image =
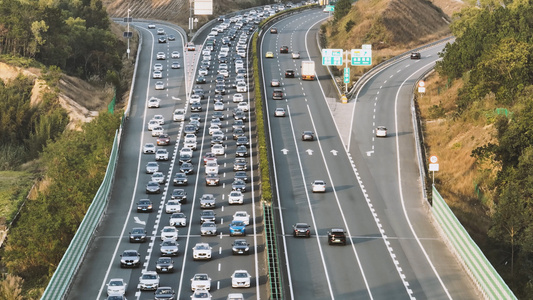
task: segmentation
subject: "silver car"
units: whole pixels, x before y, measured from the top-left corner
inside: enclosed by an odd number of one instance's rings
[[[201,234],[202,236],[209,235],[216,235],[217,233],[217,227],[215,223],[213,222],[204,222],[201,226]]]
[[[215,208],[216,204],[216,198],[212,195],[214,194],[203,194],[201,198],[200,199],[200,207],[203,208]]]
[[[180,212],[181,213],[173,213],[170,218],[169,220],[169,224],[172,226],[178,226],[185,227],[186,225],[186,218],[185,214]]]
[[[146,290],[156,290],[159,286],[160,278],[158,274],[154,271],[144,271],[140,277],[139,280],[139,287],[141,291]]]
[[[176,241],[172,239],[165,239],[160,245],[160,252],[162,256],[177,256],[178,254],[178,245]]]
[[[146,166],[146,173],[151,174],[152,174],[159,171],[159,166],[157,162],[148,162]]]

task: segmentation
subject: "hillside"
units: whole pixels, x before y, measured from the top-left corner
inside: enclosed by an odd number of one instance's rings
[[[434,40],[441,38],[450,34],[449,26],[450,17],[434,4],[425,0],[361,0],[354,3],[349,13],[338,21],[331,20],[321,27],[327,40],[327,47],[332,48],[355,49],[360,48],[362,44],[372,44],[374,65],[393,56]],[[451,8],[449,3],[458,3],[453,1],[441,1],[437,4],[447,7],[448,12],[454,11],[458,8]],[[358,67],[355,74],[361,75],[365,70]]]

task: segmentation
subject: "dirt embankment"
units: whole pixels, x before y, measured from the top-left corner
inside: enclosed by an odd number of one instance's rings
[[[65,75],[63,74],[59,84],[60,93],[59,94],[59,101],[62,107],[68,112],[70,119],[69,128],[73,129],[78,128],[80,124],[92,120],[99,112],[106,108],[112,97],[112,91],[99,87],[95,87],[81,79]],[[20,74],[30,78],[34,78],[34,86],[32,90],[31,104],[38,104],[41,100],[41,93],[50,89],[44,80],[38,79],[41,75],[41,70],[36,68],[30,68],[26,69],[12,66],[0,61],[0,79],[6,82],[16,77]]]

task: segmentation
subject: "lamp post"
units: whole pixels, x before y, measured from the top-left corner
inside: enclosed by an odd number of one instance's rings
[[[127,43],[127,57],[129,60],[130,50],[130,35],[129,37],[130,29],[130,13],[131,9],[128,8],[127,25]]]

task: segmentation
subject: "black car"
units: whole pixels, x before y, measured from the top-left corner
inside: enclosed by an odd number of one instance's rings
[[[246,184],[243,180],[237,179],[236,178],[232,184],[232,190],[235,191],[240,191],[244,193],[246,190]]]
[[[175,36],[173,35],[169,35],[168,37],[168,41],[175,41]]]
[[[189,134],[196,134],[196,126],[191,124],[186,124],[188,125],[185,125],[183,129],[184,135]]]
[[[146,186],[146,193],[149,194],[157,193],[158,195],[161,191],[160,185],[159,183],[154,181],[150,181]]]
[[[219,111],[215,111],[214,113],[213,111],[212,118],[212,119],[217,118],[221,119],[219,120],[224,120],[224,116],[225,117],[223,112]]]
[[[219,136],[213,136],[211,139],[211,146],[212,146],[216,144],[223,144],[224,140],[223,137]]]
[[[185,190],[183,189],[175,189],[172,191],[171,198],[172,200],[176,200],[180,202],[180,204],[184,204],[187,203],[187,194]]]
[[[219,102],[223,102],[223,96],[220,94],[215,94],[215,96],[213,98],[213,102],[215,103],[221,101]]]
[[[190,121],[192,121],[196,120],[200,122],[201,122],[201,117],[199,113],[192,113],[189,118]]]
[[[170,287],[159,287],[154,294],[154,299],[157,300],[174,300],[175,298],[175,294],[174,290]]]
[[[198,86],[195,86],[195,88],[193,88],[192,93],[193,95],[197,95],[200,96],[201,99],[205,99],[205,93],[203,89]]]
[[[285,78],[293,78],[295,77],[295,73],[294,70],[290,69],[287,69],[285,72]]]
[[[237,171],[236,173],[235,171],[234,178],[236,179],[240,179],[244,181],[244,182],[248,182],[248,176],[246,172],[244,171]]]
[[[191,104],[191,111],[198,112],[202,111],[202,108],[201,103],[195,102]]]
[[[234,167],[234,171],[246,171],[248,166],[245,158],[237,157],[239,158],[235,158],[233,166]]]
[[[226,83],[225,82],[225,77],[223,75],[219,74],[218,74],[215,79],[216,84]]]
[[[270,29],[270,33],[273,34],[277,34],[278,32],[277,28],[273,27]]]
[[[199,84],[205,84],[206,82],[206,80],[204,76],[198,76],[196,80],[196,83]]]
[[[192,157],[191,155],[187,153],[184,153],[179,156],[179,163],[181,164],[186,163],[190,163],[192,161]]]
[[[158,42],[161,43],[166,43],[167,41],[166,37],[159,37]]]
[[[218,58],[219,62],[220,63],[227,63],[228,60],[227,57],[220,57]]]
[[[173,179],[173,185],[175,186],[184,185],[188,185],[188,179],[186,174],[184,173],[176,173]]]
[[[249,147],[249,141],[247,137],[245,136],[240,136],[238,137],[237,138],[236,145],[238,146],[242,146]]]
[[[245,157],[249,156],[248,148],[246,146],[242,145],[237,147],[236,152],[235,152],[237,157]]]
[[[421,59],[421,54],[418,52],[413,52],[412,54],[411,52],[410,58],[413,59]]]
[[[137,212],[152,212],[153,208],[152,202],[148,199],[141,199],[137,204]]]
[[[233,129],[233,139],[236,140],[237,140],[237,138],[244,135],[245,134],[244,129],[240,128],[237,128]]]
[[[306,223],[295,223],[297,224],[293,225],[293,236],[295,237],[299,236],[310,237],[310,226]]]
[[[194,169],[193,164],[189,162],[184,162],[186,163],[182,163],[180,167],[180,172],[187,174],[189,174],[193,173]]]
[[[281,46],[280,49],[280,53],[288,53],[289,51],[289,47],[287,46]]]
[[[200,223],[202,224],[205,222],[215,222],[215,214],[213,210],[202,210],[200,214]]]
[[[131,243],[138,242],[142,243],[146,241],[146,237],[147,233],[145,229],[140,227],[134,227],[136,228],[132,228],[131,232],[129,234],[129,240]]]
[[[232,244],[232,254],[235,255],[245,255],[249,254],[249,245],[245,239],[236,239]]]
[[[334,228],[329,231],[328,232],[328,244],[330,245],[335,244],[339,244],[346,245],[346,237],[344,229],[340,228]]]
[[[174,272],[174,268],[173,261],[170,257],[160,257],[156,262],[156,272],[159,273],[170,273]]]

